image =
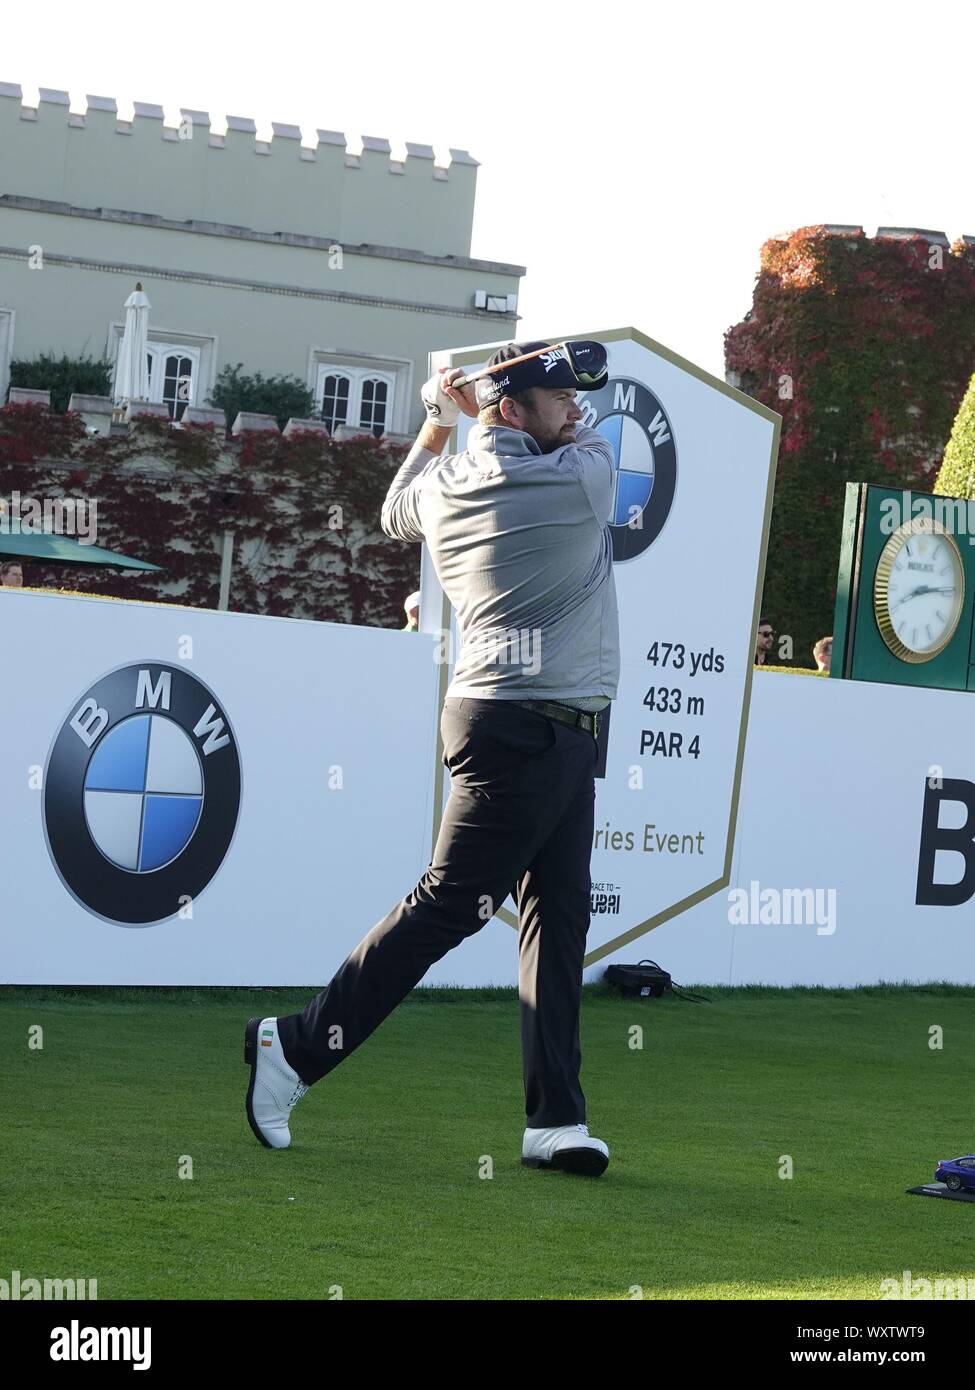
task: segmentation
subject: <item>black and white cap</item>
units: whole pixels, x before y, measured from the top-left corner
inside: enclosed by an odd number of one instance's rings
[[[516,395],[533,387],[562,388],[576,389],[579,383],[564,347],[550,345],[544,341],[513,343],[498,349],[485,365],[491,367],[545,347],[551,347],[551,351],[517,364],[506,371],[498,371],[475,381],[476,399],[479,409],[495,403],[505,396]]]

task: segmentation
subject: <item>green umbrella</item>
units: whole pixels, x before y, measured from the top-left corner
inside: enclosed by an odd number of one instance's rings
[[[91,544],[84,544],[64,536],[47,533],[20,533],[6,534],[0,531],[0,559],[34,559],[58,563],[100,565],[143,571],[160,571],[162,567],[117,553]]]

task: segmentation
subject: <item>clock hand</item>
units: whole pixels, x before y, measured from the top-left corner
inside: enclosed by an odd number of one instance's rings
[[[919,586],[906,595],[894,605],[890,612],[892,612],[911,599],[925,592],[924,586]]]
[[[892,613],[904,603],[918,596],[923,596],[931,594],[950,594],[955,592],[954,587],[944,587],[938,588],[925,585],[920,585],[913,590],[897,603],[891,610]]]

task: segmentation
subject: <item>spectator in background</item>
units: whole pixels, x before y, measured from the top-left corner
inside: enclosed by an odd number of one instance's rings
[[[772,647],[775,633],[768,619],[763,617],[760,621],[756,638],[755,665],[761,665],[766,664],[767,657]]]
[[[18,561],[8,561],[0,564],[0,586],[9,587],[22,587],[24,581],[22,564]]]
[[[415,591],[404,601],[404,608],[407,614],[408,620],[402,631],[407,631],[414,632],[418,631],[420,596],[420,591]]]
[[[813,648],[813,655],[819,672],[829,674],[830,670],[832,651],[832,635],[820,638]]]

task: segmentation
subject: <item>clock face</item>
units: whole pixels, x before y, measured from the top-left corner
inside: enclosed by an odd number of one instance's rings
[[[899,528],[886,543],[879,559],[874,586],[875,613],[882,637],[890,650],[902,660],[914,663],[930,660],[946,648],[958,626],[964,602],[964,573],[961,559],[955,539],[929,518],[919,517]]]

